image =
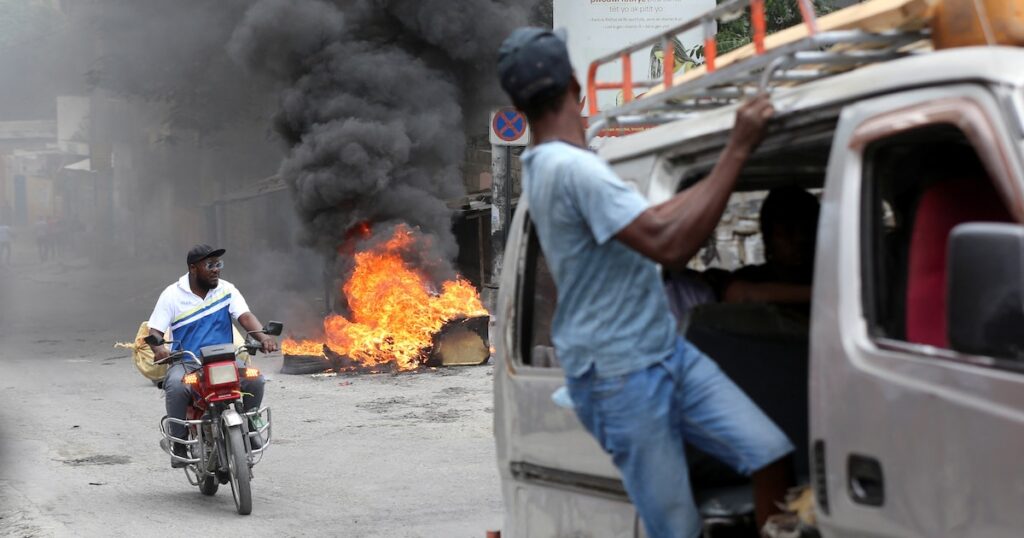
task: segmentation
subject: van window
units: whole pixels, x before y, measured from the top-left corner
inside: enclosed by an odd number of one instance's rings
[[[870,143],[865,152],[862,203],[862,265],[864,310],[872,336],[918,345],[948,349],[946,297],[946,258],[948,237],[953,227],[966,222],[1010,222],[1011,217],[976,151],[961,131],[952,125],[938,125],[902,133]]]
[[[557,300],[555,284],[540,246],[538,238],[532,226],[528,224],[527,237],[527,248],[523,278],[519,291],[519,301],[520,307],[518,329],[519,355],[524,365],[538,367],[559,367],[551,338],[551,328]]]

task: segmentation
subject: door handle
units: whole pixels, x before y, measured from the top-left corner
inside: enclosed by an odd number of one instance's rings
[[[869,456],[851,454],[848,459],[847,473],[848,477],[848,490],[853,502],[869,506],[883,506],[885,497],[884,492],[884,477],[882,468],[878,460]]]

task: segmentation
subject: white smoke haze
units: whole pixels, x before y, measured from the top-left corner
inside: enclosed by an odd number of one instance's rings
[[[55,118],[57,95],[83,96],[93,104],[89,141],[108,161],[106,173],[115,184],[111,211],[98,211],[95,222],[85,218],[79,236],[80,250],[96,264],[115,264],[119,260],[171,267],[170,274],[184,273],[184,252],[194,242],[218,242],[229,250],[226,277],[240,286],[260,315],[306,319],[310,297],[319,297],[351,268],[351,257],[337,254],[354,224],[371,223],[374,242],[387,237],[402,222],[417,230],[422,249],[405,257],[435,282],[455,276],[452,261],[459,250],[451,230],[453,214],[445,202],[463,195],[462,167],[468,134],[484,135],[488,110],[507,101],[498,88],[494,67],[496,51],[502,39],[541,7],[550,12],[550,0],[174,0],[79,0],[60,2],[0,0],[0,121]],[[247,233],[216,238],[214,230],[231,228],[238,212],[226,209],[214,225],[210,216],[221,203],[276,174],[288,190],[262,204],[247,202],[245,214],[257,214]]]

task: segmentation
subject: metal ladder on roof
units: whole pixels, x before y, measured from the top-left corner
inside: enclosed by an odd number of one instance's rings
[[[797,0],[809,36],[771,49],[765,47],[766,26],[763,0],[730,0],[693,19],[597,59],[589,65],[587,80],[587,96],[590,118],[587,134],[588,140],[605,133],[616,134],[616,130],[639,130],[686,118],[700,112],[732,104],[748,96],[821,79],[866,65],[900,58],[913,53],[913,45],[928,39],[928,30],[872,32],[857,30],[818,31],[817,18],[810,0]],[[739,17],[749,5],[750,9],[755,55],[717,69],[717,49],[715,39],[715,24],[718,19]],[[705,62],[703,75],[681,83],[675,83],[673,39],[679,34],[699,27],[704,31]],[[663,52],[662,80],[633,81],[631,54],[661,43]],[[598,107],[598,91],[621,90],[624,103],[603,112]],[[620,80],[611,82],[597,81],[599,67],[621,60],[622,75]],[[633,95],[636,88],[656,90],[638,98]]]

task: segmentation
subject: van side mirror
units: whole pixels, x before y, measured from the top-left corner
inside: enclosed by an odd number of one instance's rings
[[[282,333],[283,329],[283,323],[276,321],[269,321],[266,325],[263,331],[266,335],[274,336],[278,336]]]
[[[999,223],[969,223],[956,226],[950,234],[947,264],[947,334],[952,349],[956,351],[1005,359],[1024,360],[1024,226]]]

